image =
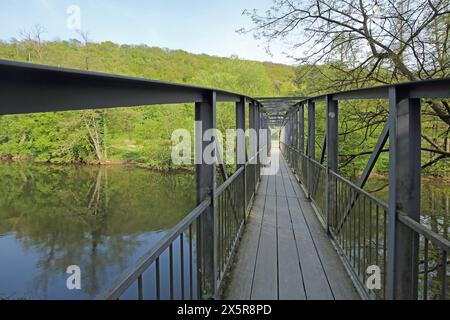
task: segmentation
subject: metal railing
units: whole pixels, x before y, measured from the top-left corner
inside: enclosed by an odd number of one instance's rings
[[[388,262],[392,270],[400,267],[402,272],[416,268],[419,272],[420,297],[425,299],[448,298],[448,262],[449,242],[431,231],[413,219],[398,212],[395,206],[388,206],[332,171],[338,160],[337,143],[338,101],[357,99],[388,99],[391,112],[387,126],[395,143],[390,146],[390,156],[395,160],[392,166],[392,181],[413,184],[405,178],[411,173],[407,170],[397,172],[399,163],[408,168],[413,167],[420,151],[420,129],[414,121],[420,118],[420,99],[450,98],[450,79],[436,79],[333,93],[301,101],[291,108],[308,105],[308,141],[309,153],[313,153],[315,142],[315,102],[325,101],[327,106],[327,160],[332,163],[326,167],[295,149],[282,144],[283,154],[304,185],[316,209],[350,269],[364,289],[364,267],[378,259],[382,269],[384,287],[388,287],[388,293],[363,290],[370,298],[397,298],[393,285],[401,287],[399,298],[414,296],[404,292],[412,285],[402,284],[390,274],[385,266]],[[261,167],[257,164],[247,164],[218,188],[212,198],[204,190],[212,189],[214,174],[211,165],[204,164],[197,169],[205,185],[197,189],[200,204],[175,227],[165,235],[161,241],[124,274],[100,298],[116,299],[129,297],[140,299],[202,299],[200,284],[207,270],[208,283],[214,282],[213,294],[217,294],[237,243],[237,238],[246,215],[242,214],[242,199],[246,200],[243,208],[248,210],[257,188]],[[0,115],[14,114],[184,103],[195,103],[196,119],[205,123],[204,130],[214,125],[216,102],[235,102],[237,111],[236,128],[245,128],[245,108],[249,103],[249,127],[256,128],[262,123],[261,103],[253,98],[221,90],[113,75],[43,66],[0,60]],[[410,269],[415,253],[411,248],[405,248],[409,255],[402,265],[389,258],[389,254],[395,251],[395,240],[387,247],[386,233],[392,238],[394,233],[386,222],[394,221],[396,226],[408,230],[400,233],[404,243],[411,233],[415,242],[421,247],[419,264]],[[207,226],[208,236],[212,234],[211,225],[202,223],[205,213],[216,212],[214,221],[219,221],[213,227],[221,232],[214,232],[214,243],[202,240],[202,227]],[[207,268],[202,265],[205,258],[200,249],[199,243],[215,253],[213,268],[210,255]],[[368,167],[374,164],[386,141],[385,136],[377,146]],[[405,191],[397,188],[389,200],[396,201],[398,191],[404,196]],[[408,152],[397,152],[404,145],[410,145]],[[404,128],[401,136],[396,129],[399,124]],[[296,130],[297,126],[289,126],[289,135]],[[416,196],[419,190],[415,184],[411,189]],[[419,170],[414,167],[414,177],[417,178]],[[216,245],[221,247],[220,258],[217,248],[211,248]],[[417,203],[414,203],[413,214],[417,213]]]
[[[254,178],[256,174],[255,165],[249,164],[246,167],[245,173],[246,177],[246,190],[245,194],[246,196],[246,203],[250,203],[254,194],[256,187],[255,179]]]
[[[135,291],[135,296],[130,292],[128,298],[141,300],[149,298],[160,299],[198,299],[199,295],[197,281],[198,283],[196,249],[196,233],[199,223],[199,218],[205,211],[211,203],[211,199],[206,199],[190,213],[174,228],[170,231],[146,254],[135,264],[121,275],[114,284],[103,293],[96,298],[100,300],[114,300],[118,299],[132,287]],[[174,268],[175,264],[179,267],[176,275]],[[162,270],[169,272],[165,275],[162,275]],[[146,284],[150,284],[152,288],[148,289]],[[144,292],[150,294],[144,296]]]
[[[244,197],[245,179],[245,168],[242,167],[216,191],[217,220],[218,224],[217,230],[218,246],[218,262],[217,279],[220,288],[223,278],[228,268],[237,243],[245,222],[246,208],[246,201]]]
[[[297,150],[281,142],[280,143],[280,148],[289,165],[300,180],[305,188],[308,197],[312,202],[320,216],[323,222],[326,221],[326,167],[313,159],[308,157]]]
[[[450,249],[450,241],[435,233],[423,225],[410,218],[404,213],[400,211],[398,215],[399,222],[408,228],[413,231],[419,243],[419,256],[417,268],[419,274],[418,295],[419,299],[426,300],[450,300],[450,275],[448,274],[450,261],[449,257]]]
[[[131,267],[122,274],[110,287],[97,297],[97,299],[195,299],[210,298],[219,293],[224,275],[229,266],[241,231],[258,185],[261,165],[257,162],[243,165],[219,187],[215,188],[214,164],[201,164],[196,166],[198,206],[183,219],[178,225],[166,233],[160,241]],[[255,99],[244,95],[217,89],[142,79],[115,75],[9,61],[0,60],[0,115],[94,109],[191,103],[195,105],[195,121],[202,121],[201,131],[196,132],[196,138],[202,139],[206,130],[215,128],[217,102],[235,102],[236,110],[236,129],[268,129],[268,123],[261,111],[261,103]],[[265,147],[266,143],[258,135],[250,149],[257,146]],[[245,144],[245,137],[238,137],[241,146]],[[200,147],[202,154],[207,144],[203,143]],[[212,213],[214,224],[210,224]],[[215,190],[213,195],[207,190]],[[248,106],[248,118],[245,110]]]
[[[314,205],[313,207],[327,229],[352,277],[363,296],[370,299],[386,299],[387,264],[388,250],[387,241],[388,219],[388,205],[374,196],[338,174],[330,170],[328,176],[326,167],[292,147],[280,142],[280,148],[284,157],[289,160],[291,168],[301,182]],[[419,271],[419,286],[417,290],[418,299],[450,299],[450,294],[448,269],[449,261],[450,242],[423,225],[415,221],[402,212],[398,210],[397,221],[414,232],[419,244],[419,258],[417,267]],[[366,284],[368,277],[367,269],[371,266],[376,266],[380,268],[381,282],[381,289],[369,289]],[[332,208],[327,208],[327,197],[333,192],[337,204]]]
[[[344,260],[360,287],[360,292],[368,298],[403,299],[435,298],[446,299],[448,295],[448,240],[431,242],[426,226],[418,227],[422,223],[420,214],[421,184],[421,125],[422,105],[432,104],[445,105],[445,100],[450,98],[450,78],[443,78],[409,82],[330,93],[324,95],[308,98],[298,102],[285,113],[280,136],[282,142],[303,152],[306,143],[308,158],[296,157],[307,162],[307,179],[303,182],[319,216],[325,219],[325,226],[340,251],[343,251],[339,243],[346,246]],[[339,134],[341,103],[346,100],[362,100],[385,100],[388,110],[388,117],[357,184],[353,184],[337,175],[339,168]],[[389,205],[387,206],[369,194],[364,193],[363,189],[388,141],[389,145]],[[316,113],[322,109],[316,107],[317,103],[325,103],[325,134],[320,161],[327,159],[325,169],[319,167],[320,172],[325,171],[325,214],[320,205],[323,201],[315,197],[323,195],[315,193],[316,173],[318,166],[314,159],[316,144]],[[380,240],[386,238],[381,249],[379,243],[375,245],[375,251],[383,251],[383,260],[378,267],[382,275],[382,290],[373,291],[373,286],[364,283],[366,276],[373,267],[363,270],[374,256],[372,232],[374,223],[379,225]],[[292,149],[283,148],[293,170],[300,165],[292,165]],[[407,215],[400,215],[399,208]],[[414,229],[412,223],[404,224],[415,220]],[[377,271],[373,270],[372,274],[377,275]],[[307,112],[307,124],[304,118]],[[351,195],[345,196],[346,191]]]
[[[335,210],[330,210],[329,219],[327,223],[331,234],[346,261],[368,296],[375,299],[386,299],[386,267],[387,247],[386,243],[387,239],[387,204],[373,196],[346,179],[331,171],[330,172],[330,181],[335,184],[336,205]],[[373,290],[369,290],[365,284],[368,276],[367,271],[370,266],[375,266],[379,267],[381,279],[381,289]]]
[[[200,242],[198,230],[201,217],[211,203],[211,198],[204,201],[191,212],[158,243],[134,265],[123,273],[114,284],[96,298],[100,300],[135,299],[171,300],[184,299],[196,300],[201,299],[200,284],[202,280],[204,265],[204,256],[200,251],[198,244]],[[256,172],[260,172],[260,164],[253,164],[249,161],[241,167],[216,190],[215,197],[216,212],[217,216],[216,225],[217,254],[215,258],[217,263],[216,278],[217,282],[216,295],[223,289],[223,280],[230,265],[245,224],[247,213],[251,207],[260,177]],[[255,157],[266,150],[265,146]],[[163,270],[168,274],[163,275]],[[131,294],[134,289],[135,295]]]
[[[308,164],[309,168],[308,171],[309,175],[309,179],[308,183],[310,192],[309,191],[309,196],[312,202],[315,206],[317,211],[320,215],[323,221],[326,221],[326,204],[326,168],[318,162],[312,159],[308,159]],[[291,152],[295,154],[297,152]]]

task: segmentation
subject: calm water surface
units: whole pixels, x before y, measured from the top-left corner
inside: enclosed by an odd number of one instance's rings
[[[0,298],[13,299],[89,299],[101,292],[106,286],[154,245],[164,234],[178,223],[195,206],[194,175],[189,173],[163,174],[137,168],[109,167],[50,166],[27,163],[0,163],[0,178],[2,189],[0,196]],[[66,268],[70,265],[79,265],[82,271],[82,290],[69,291],[66,287]]]
[[[444,181],[436,180],[423,179],[421,187],[421,223],[427,226],[435,232],[441,235],[447,239],[450,239],[450,184]],[[374,194],[380,199],[386,202],[388,201],[388,187],[387,189],[388,180],[384,178],[369,179],[365,189],[370,192],[375,191]]]
[[[0,163],[0,181],[3,189],[0,195],[0,298],[13,299],[89,299],[97,295],[155,244],[162,237],[195,207],[194,175],[190,173],[163,174],[137,168],[109,167],[52,166],[29,163]],[[450,188],[449,184],[428,182],[422,185],[422,222],[443,236],[449,239],[450,217]],[[66,268],[70,265],[79,265],[82,271],[82,291],[69,291],[66,287]],[[388,181],[381,179],[371,179],[366,189],[377,189]],[[387,200],[387,188],[377,193],[382,200]],[[162,269],[167,264],[163,256]]]

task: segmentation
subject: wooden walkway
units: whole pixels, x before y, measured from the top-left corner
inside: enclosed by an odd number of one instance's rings
[[[259,188],[250,217],[235,258],[235,263],[231,270],[227,287],[223,298],[232,300],[251,299],[274,300],[280,299],[293,300],[323,300],[360,299],[358,294],[339,257],[306,197],[278,149],[273,149],[272,156],[280,158],[280,169],[276,175],[270,176],[263,176]]]

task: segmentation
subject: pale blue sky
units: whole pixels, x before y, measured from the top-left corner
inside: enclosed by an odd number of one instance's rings
[[[191,52],[222,56],[238,55],[240,58],[287,63],[292,62],[282,54],[287,49],[279,44],[272,47],[272,56],[266,53],[263,42],[254,39],[252,35],[242,35],[235,32],[239,28],[252,26],[249,18],[241,15],[243,10],[256,8],[263,11],[270,7],[272,0],[0,0],[0,39],[7,40],[13,37],[19,38],[20,31],[29,30],[37,23],[46,29],[45,40],[79,38],[75,31],[67,29],[66,22],[68,18],[67,9],[70,5],[78,5],[81,10],[81,30],[89,32],[90,39],[97,42],[109,40],[120,44],[143,44],[174,49],[181,49]]]

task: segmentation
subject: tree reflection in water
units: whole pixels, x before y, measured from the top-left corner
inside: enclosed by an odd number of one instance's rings
[[[38,165],[29,163],[1,163],[0,168],[0,178],[3,183],[0,198],[0,297],[24,298],[89,298],[95,295],[135,261],[171,228],[175,226],[195,205],[194,176],[188,173],[166,174],[157,173],[142,169],[121,167],[95,167]],[[70,292],[65,288],[66,270],[68,265],[80,265],[82,272],[82,292]],[[25,270],[25,274],[18,274],[20,270]]]
[[[421,223],[426,226],[434,232],[442,236],[446,239],[450,239],[450,184],[437,180],[423,179],[421,187]],[[427,299],[432,300],[441,299],[441,287],[444,283],[446,287],[446,297],[449,298],[450,294],[450,276],[449,259],[447,259],[447,274],[444,275],[443,253],[441,249],[434,245],[430,241],[428,249],[428,263],[426,267],[424,243],[425,241],[423,237],[419,237],[419,298],[424,299],[425,271],[427,269],[428,279],[428,286]],[[388,199],[388,188],[382,188],[388,184],[387,179],[370,179],[366,190],[380,190],[375,194],[386,203]],[[442,281],[445,276],[447,281]]]

